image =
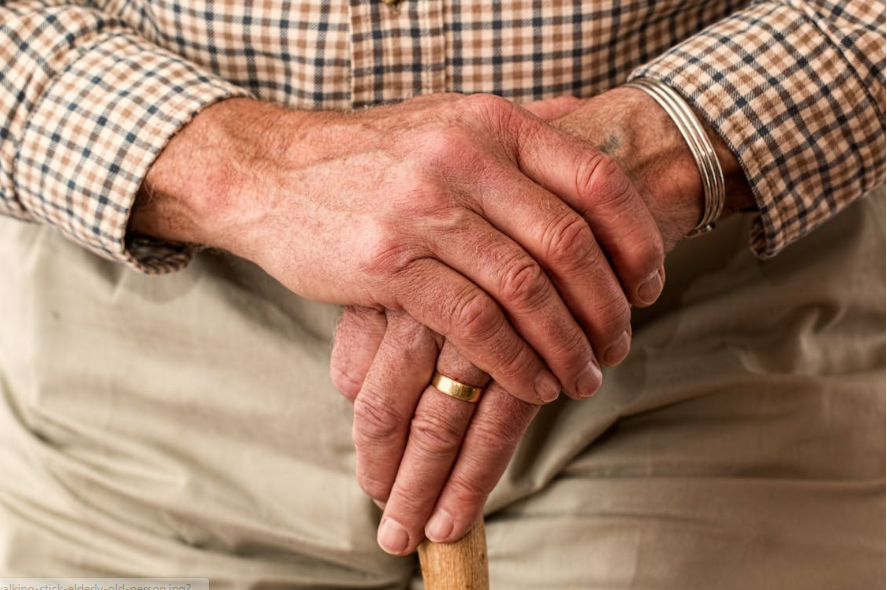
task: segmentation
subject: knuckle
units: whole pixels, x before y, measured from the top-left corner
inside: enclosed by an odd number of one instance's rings
[[[619,210],[626,206],[634,195],[633,188],[629,179],[615,160],[602,152],[593,157],[585,159],[579,167],[577,174],[577,192],[583,199],[587,199],[599,206],[607,206],[612,209]]]
[[[363,230],[362,241],[362,246],[359,250],[358,262],[360,269],[368,274],[376,276],[387,275],[404,267],[406,262],[405,244],[380,223],[370,224]]]
[[[465,98],[466,110],[476,116],[482,124],[487,126],[500,138],[515,137],[513,133],[522,134],[525,127],[525,123],[529,118],[521,116],[521,109],[511,102],[501,97],[489,94],[475,94]]]
[[[501,291],[504,300],[508,301],[519,302],[522,307],[533,309],[539,307],[549,293],[547,277],[540,266],[531,259],[527,258],[508,265],[501,278]]]
[[[553,364],[557,364],[564,367],[570,373],[582,370],[591,354],[590,345],[585,334],[580,329],[570,331],[568,335],[558,339],[557,343],[553,347],[550,353]]]
[[[447,493],[452,495],[452,497],[460,507],[478,506],[482,505],[495,486],[496,481],[486,475],[474,478],[460,477],[456,477],[452,478],[448,485]]]
[[[390,404],[376,403],[376,399],[368,396],[358,396],[355,401],[354,408],[353,438],[356,446],[369,445],[390,444],[400,441],[403,437],[405,432],[405,420]]]
[[[561,217],[549,227],[544,235],[544,249],[547,257],[553,264],[585,267],[590,259],[594,254],[596,242],[593,232],[587,222],[580,216],[570,211]]]
[[[483,292],[469,293],[459,298],[451,313],[447,314],[449,320],[446,336],[461,339],[468,351],[482,348],[487,365],[478,367],[492,373],[499,380],[510,381],[526,377],[533,362],[533,356],[517,337],[507,329],[507,322],[496,304]]]
[[[410,528],[410,523],[415,521],[424,522],[428,515],[434,497],[429,498],[430,493],[435,496],[439,489],[432,490],[422,482],[411,481],[404,486],[398,480],[397,485],[392,487],[385,512]],[[417,527],[421,531],[421,525]]]
[[[423,153],[431,162],[438,163],[436,162],[446,163],[450,161],[452,157],[460,155],[464,153],[470,145],[470,141],[468,137],[458,129],[443,127],[436,127],[427,132],[422,140]]]
[[[458,327],[469,341],[486,341],[498,328],[498,309],[490,298],[481,292],[472,290],[458,297],[453,310],[449,315],[452,319],[451,324]]]
[[[475,420],[472,426],[472,437],[476,442],[474,444],[483,448],[489,452],[496,453],[509,453],[515,449],[522,436],[526,426],[524,422],[510,415],[500,414],[481,420]]]
[[[502,340],[495,340],[488,343],[489,355],[493,364],[501,379],[518,380],[525,380],[529,372],[528,369],[531,365],[528,359],[527,350],[519,345],[515,347],[516,341],[504,339]]]
[[[634,281],[648,276],[659,269],[665,262],[665,249],[661,234],[652,219],[646,220],[639,217],[634,217],[628,222],[621,225],[619,233],[619,243],[609,249],[608,255],[612,266],[617,272],[625,287],[630,288]]]
[[[621,334],[630,325],[631,317],[631,311],[630,306],[624,296],[620,293],[611,297],[603,302],[596,316],[601,332],[610,336],[606,343],[608,344],[609,340]]]
[[[356,263],[358,271],[364,275],[372,282],[385,282],[408,274],[416,262],[425,256],[425,249],[420,239],[395,228],[388,227],[383,223],[378,223],[367,228],[363,236],[362,245],[356,254]]]
[[[452,199],[439,181],[440,177],[432,168],[432,164],[423,163],[420,169],[415,170],[411,173],[410,178],[404,180],[390,195],[390,202],[395,211],[396,215],[412,218],[419,218],[436,215],[442,208],[447,206]],[[404,229],[396,220],[385,224],[383,229],[391,233],[396,232],[403,233]],[[427,160],[431,161],[431,156],[427,156]],[[395,219],[402,219],[402,217],[395,217]]]
[[[392,482],[383,480],[377,475],[373,469],[359,468],[356,479],[360,488],[365,494],[374,499],[382,502],[387,501],[391,491]]]
[[[483,159],[483,151],[478,140],[477,134],[458,122],[447,126],[435,126],[429,129],[425,130],[419,142],[419,149],[415,155],[418,165],[417,172],[426,179],[420,186],[433,182],[443,176],[454,176],[454,171],[458,171],[468,164]]]
[[[410,443],[415,445],[415,450],[427,459],[440,459],[455,455],[461,445],[462,435],[462,429],[442,417],[428,414],[414,416],[410,426]]]
[[[390,312],[389,316],[390,318],[385,336],[393,342],[398,349],[400,349],[405,356],[409,356],[428,342],[430,336],[427,327],[417,321],[411,316],[403,312]]]
[[[646,231],[643,236],[638,236],[634,246],[627,249],[626,253],[613,259],[614,266],[619,267],[622,276],[642,278],[647,276],[656,271],[664,264],[665,258],[664,245],[658,232],[653,235]]]
[[[435,237],[442,235],[450,236],[454,239],[464,240],[466,243],[477,237],[465,228],[475,227],[477,216],[474,212],[458,203],[454,199],[447,208],[439,212],[436,216],[434,220],[427,225],[429,233]]]
[[[344,306],[344,308],[337,324],[336,340],[342,337],[343,341],[350,342],[354,335],[369,332],[383,332],[387,325],[387,317],[385,312],[380,309],[372,307],[353,305]]]
[[[501,97],[495,95],[482,93],[478,93],[465,97],[463,103],[467,109],[481,115],[497,118],[508,113],[513,109],[513,105],[507,100]]]

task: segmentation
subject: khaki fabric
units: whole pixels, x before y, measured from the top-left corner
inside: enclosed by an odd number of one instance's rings
[[[208,576],[212,588],[417,588],[414,559],[386,557],[374,544],[378,511],[354,482],[350,406],[328,382],[328,355],[338,309],[296,298],[252,265],[224,254],[204,252],[184,272],[151,278],[82,250],[51,229],[4,219],[0,221],[0,395],[0,574],[9,576]],[[634,349],[623,366],[605,371],[605,386],[592,401],[561,400],[541,412],[488,505],[488,541],[493,589],[644,588],[871,588],[884,586],[884,438],[885,212],[883,191],[857,203],[772,261],[760,262],[746,248],[749,217],[735,217],[710,235],[684,243],[668,257],[666,293],[653,308],[636,312]]]
[[[768,263],[759,262],[732,244],[741,242],[744,220],[726,224],[713,235],[686,242],[668,258],[666,288],[660,303],[636,315],[633,350],[622,366],[605,372],[603,390],[585,403],[568,400],[539,417],[511,468],[510,479],[493,497],[487,531],[494,588],[579,589],[860,589],[884,587],[885,309],[884,202],[881,190]]]

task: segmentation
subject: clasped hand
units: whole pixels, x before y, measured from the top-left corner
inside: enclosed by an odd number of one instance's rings
[[[574,398],[587,398],[601,386],[601,364],[618,364],[630,345],[630,305],[650,305],[661,293],[664,250],[672,241],[660,215],[639,195],[632,176],[589,137],[593,112],[585,101],[561,99],[521,108],[494,96],[434,95],[352,113],[296,111],[248,99],[230,99],[205,109],[173,138],[149,170],[128,230],[162,239],[219,247],[256,262],[298,296],[349,306],[340,325],[331,367],[333,382],[353,401],[358,483],[385,509],[378,540],[385,550],[402,555],[415,549],[422,539],[454,540],[472,525],[539,405],[554,400],[562,391]],[[435,367],[443,374],[476,386],[490,382],[478,406],[459,401],[427,387]],[[674,235],[683,235],[700,216],[691,205]],[[628,88],[614,103],[647,99]],[[656,127],[644,150],[665,135]],[[662,154],[678,154],[673,145],[663,145]],[[641,152],[627,142],[621,148]]]
[[[593,395],[602,381],[598,364],[615,365],[627,355],[630,343],[629,306],[652,303],[661,292],[663,244],[657,224],[624,172],[606,155],[511,106],[485,96],[483,121],[498,129],[498,148],[510,147],[485,164],[470,143],[447,143],[449,170],[443,188],[451,189],[453,179],[468,173],[466,188],[479,198],[464,202],[483,219],[470,228],[449,228],[472,256],[454,268],[491,295],[509,322],[494,330],[513,328],[556,374],[566,394],[578,399]],[[480,358],[470,348],[486,344],[476,338],[457,342],[406,312],[353,306],[345,309],[334,345],[331,370],[334,383],[354,404],[354,439],[357,455],[357,478],[363,490],[385,508],[378,535],[381,547],[394,555],[410,553],[426,537],[436,541],[455,541],[479,518],[485,500],[501,476],[531,420],[550,397],[536,378],[536,399],[517,383],[499,381],[498,362],[509,379],[526,359],[510,350],[479,369],[469,361]],[[428,385],[434,370],[465,383],[487,387],[477,406],[447,397]],[[563,100],[532,104],[527,109],[551,120],[578,107],[578,101]],[[460,108],[476,108],[475,104],[462,102]],[[465,318],[454,317],[450,329]],[[533,377],[528,365],[525,379]]]

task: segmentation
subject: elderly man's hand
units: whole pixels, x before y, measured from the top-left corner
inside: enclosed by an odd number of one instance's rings
[[[480,514],[484,501],[498,481],[538,407],[511,396],[499,383],[491,382],[477,407],[446,397],[427,385],[435,361],[440,372],[465,383],[484,385],[487,376],[466,362],[449,344],[405,314],[385,314],[361,308],[346,308],[334,345],[331,370],[334,382],[355,404],[354,436],[357,449],[357,477],[365,492],[386,505],[378,539],[383,548],[397,555],[413,551],[425,535],[436,541],[452,541],[465,534]],[[694,160],[667,115],[643,93],[632,89],[618,89],[588,101],[570,100],[545,101],[528,107],[541,116],[558,119],[557,125],[612,154],[622,167],[610,171],[618,175],[624,169],[640,191],[659,228],[650,238],[669,249],[695,225],[701,214],[701,184]],[[712,136],[725,169],[730,197],[725,210],[729,212],[754,203],[737,163],[725,146]],[[606,231],[607,218],[598,218],[592,195],[587,201],[572,204],[589,220],[596,233]],[[607,252],[611,261],[619,265],[618,253]],[[640,224],[628,230],[642,234],[646,229]]]
[[[607,361],[626,353],[631,303],[649,302],[658,295],[663,249],[654,220],[613,161],[581,140],[553,128],[524,110],[496,97],[439,95],[353,113],[298,112],[246,99],[231,99],[205,109],[172,140],[150,170],[129,226],[132,231],[164,239],[221,247],[256,262],[294,292],[309,299],[405,312],[452,343],[465,357],[522,400],[536,404],[553,400],[561,389],[578,396],[591,396],[600,385],[601,373],[595,355]],[[594,232],[576,210],[593,206],[596,219],[605,221]],[[390,417],[377,408],[380,424]],[[614,265],[608,265],[600,241]]]
[[[371,309],[348,307],[340,321],[333,350],[332,366],[337,384],[355,404],[353,432],[357,456],[357,479],[363,490],[385,509],[378,537],[381,548],[399,556],[413,551],[426,536],[438,541],[454,540],[464,535],[479,516],[486,499],[504,471],[523,434],[540,406],[517,399],[495,382],[490,382],[477,405],[448,397],[428,385],[435,363],[441,372],[461,382],[479,386],[487,383],[488,377],[465,360],[442,338],[403,312],[382,313]],[[359,388],[341,380],[342,368],[362,384]],[[434,508],[437,518],[428,522]]]

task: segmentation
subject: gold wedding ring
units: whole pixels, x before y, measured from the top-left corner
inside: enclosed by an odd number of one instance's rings
[[[445,376],[438,372],[435,372],[430,384],[439,391],[449,396],[459,400],[471,403],[475,403],[479,400],[484,389],[483,387],[476,387],[464,384]]]

